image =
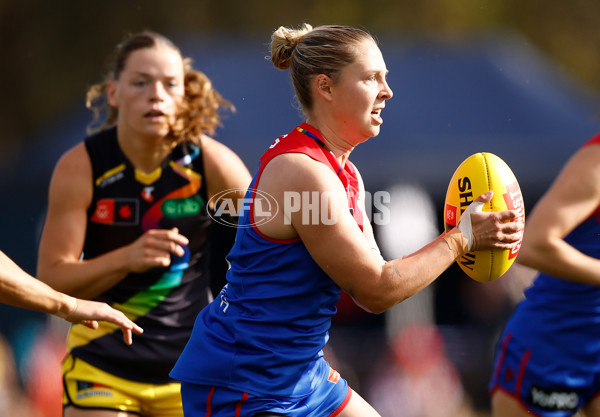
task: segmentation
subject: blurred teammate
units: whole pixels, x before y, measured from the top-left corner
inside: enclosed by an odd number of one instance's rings
[[[324,360],[322,350],[328,339],[328,329],[342,288],[367,310],[378,314],[427,286],[468,249],[511,248],[522,234],[515,222],[504,223],[516,217],[516,212],[471,213],[476,204],[462,217],[468,219],[460,227],[438,238],[413,255],[385,263],[379,252],[364,207],[364,185],[357,170],[348,158],[354,147],[379,133],[386,101],[392,97],[385,62],[373,37],[361,29],[343,26],[321,26],[314,28],[306,24],[300,29],[281,27],[272,34],[271,59],[277,68],[289,70],[298,99],[307,121],[274,141],[262,157],[248,194],[252,207],[241,216],[235,244],[229,255],[228,283],[221,293],[197,318],[192,336],[171,374],[182,381],[182,395],[186,416],[215,417],[281,415],[292,417],[371,417],[379,415],[370,405],[348,387],[347,382]]]
[[[569,160],[545,195],[538,202],[529,216],[523,242],[517,262],[540,271],[533,285],[525,291],[525,298],[516,308],[508,322],[498,344],[494,369],[489,388],[492,396],[493,413],[495,417],[515,417],[524,416],[561,417],[574,416],[581,408],[587,417],[600,417],[600,297],[600,135],[590,140]]]
[[[142,32],[132,36],[117,46],[111,69],[105,80],[88,91],[88,105],[98,114],[106,103],[106,118],[95,133],[68,151],[57,164],[50,185],[48,213],[41,240],[39,258],[39,277],[52,286],[74,296],[103,301],[120,310],[146,330],[131,349],[118,344],[112,328],[102,326],[94,333],[79,325],[72,326],[68,339],[69,355],[63,363],[65,416],[182,416],[179,382],[172,380],[168,374],[190,335],[196,314],[212,299],[208,269],[210,218],[207,205],[211,197],[223,191],[234,190],[229,195],[235,203],[248,187],[250,176],[242,161],[230,149],[208,136],[220,123],[219,109],[230,105],[214,90],[207,76],[193,68],[171,41],[158,33]]]
[[[125,343],[132,345],[132,332],[142,333],[142,329],[128,318],[121,312],[114,309],[103,303],[79,299],[56,291],[44,283],[26,273],[0,250],[0,302],[14,306],[33,310],[54,315],[70,322],[83,325],[93,329],[98,329],[98,321],[107,321],[121,327]]]

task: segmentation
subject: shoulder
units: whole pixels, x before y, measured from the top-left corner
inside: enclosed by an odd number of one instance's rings
[[[80,199],[87,201],[91,195],[92,185],[92,172],[91,163],[87,151],[83,142],[80,142],[62,155],[56,165],[52,176],[50,188],[50,196],[56,201],[60,200],[73,202]]]
[[[201,147],[204,160],[206,165],[217,165],[224,164],[226,165],[230,163],[235,164],[241,164],[242,162],[239,156],[231,149],[222,143],[208,136],[203,135],[201,141]]]
[[[591,181],[600,188],[600,142],[591,143],[589,142],[581,148],[572,156],[563,169],[562,176],[568,176],[581,181]]]
[[[580,149],[573,157],[565,170],[565,174],[569,176],[571,180],[577,183],[581,183],[585,189],[595,192],[600,199],[600,142],[593,143]]]
[[[547,191],[534,208],[534,211],[543,211],[546,216],[548,212],[560,213],[563,218],[568,216],[571,221],[580,220],[582,216],[586,216],[600,205],[600,144],[582,147],[570,158],[561,170]]]
[[[594,136],[585,143],[584,142],[583,147],[590,146],[588,145],[600,144],[600,134],[598,134]]]
[[[233,151],[225,145],[214,139],[203,134],[201,141],[202,156],[204,165],[204,171],[207,178],[209,196],[223,190],[233,188],[246,189],[250,183],[251,178],[248,169],[240,157]]]
[[[338,191],[343,191],[343,187],[336,174],[329,166],[302,153],[286,153],[275,156],[263,169],[261,179],[261,184],[272,183],[280,184],[280,185],[290,191]]]
[[[89,155],[84,142],[81,142],[69,149],[61,156],[56,165],[55,172],[60,172],[65,171],[73,173],[79,172],[80,173],[90,168],[91,165]]]

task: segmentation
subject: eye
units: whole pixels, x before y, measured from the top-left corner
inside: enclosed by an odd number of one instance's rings
[[[133,80],[131,84],[136,87],[143,87],[147,85],[148,83],[148,81],[144,79],[136,79],[138,80]]]

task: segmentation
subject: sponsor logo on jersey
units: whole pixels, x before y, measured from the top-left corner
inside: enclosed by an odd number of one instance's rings
[[[330,367],[329,372],[328,381],[334,383],[334,384],[338,382],[339,381],[341,377],[339,373],[337,371]]]
[[[528,400],[531,404],[542,409],[550,411],[564,411],[575,412],[579,407],[579,397],[578,393],[572,390],[564,390],[556,388],[543,388],[534,385],[531,388],[529,393]]]
[[[138,199],[101,199],[97,201],[95,210],[90,218],[90,221],[97,223],[113,225],[134,225],[138,224]]]
[[[125,164],[121,164],[109,170],[95,180],[95,185],[101,188],[103,188],[116,182],[124,178],[124,171],[126,167]]]
[[[178,218],[198,215],[203,210],[205,203],[203,199],[197,195],[187,198],[178,198],[165,200],[161,205],[161,209],[164,216],[168,218]]]
[[[153,190],[154,192],[154,187],[152,186],[147,186],[143,188],[141,195],[144,200],[150,203],[154,201]]]

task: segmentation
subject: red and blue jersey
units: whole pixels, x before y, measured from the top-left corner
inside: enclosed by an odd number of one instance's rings
[[[549,360],[559,357],[567,366],[580,367],[596,372],[600,371],[600,286],[582,284],[552,276],[545,273],[539,273],[532,285],[525,292],[526,298],[520,303],[506,328],[504,333],[512,333],[512,337],[523,342],[529,341],[533,343],[536,339],[547,340],[547,335],[555,335],[553,343],[545,343],[542,350]],[[593,258],[600,259],[600,206],[591,215],[564,238],[566,242],[581,252]],[[587,142],[583,146],[600,145],[600,134]],[[546,335],[542,339],[539,335]]]
[[[317,265],[300,239],[276,240],[263,235],[253,224],[254,189],[265,167],[274,157],[286,153],[302,153],[331,168],[345,188],[349,206],[358,226],[362,228],[363,215],[358,205],[358,179],[354,167],[348,163],[342,168],[333,154],[326,148],[318,131],[305,122],[288,134],[278,138],[261,158],[259,168],[245,197],[251,201],[249,210],[244,211],[239,219],[236,241],[228,257],[230,268],[227,276],[228,282],[218,297],[198,315],[191,338],[170,376],[183,381],[204,385],[217,385],[257,395],[279,396],[293,398],[308,395],[320,381],[329,377],[330,368],[323,358],[322,350],[328,339],[328,332],[340,293],[340,287]]]

